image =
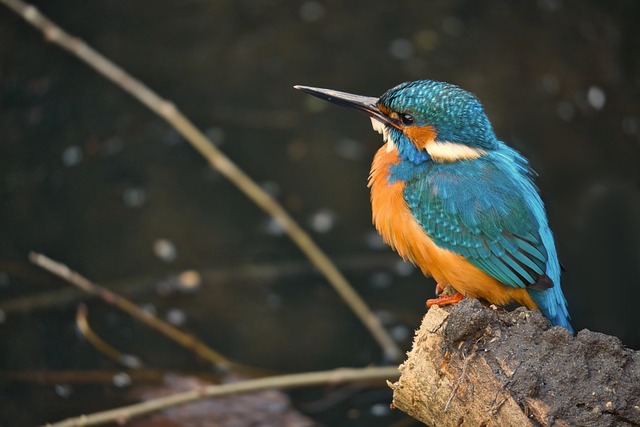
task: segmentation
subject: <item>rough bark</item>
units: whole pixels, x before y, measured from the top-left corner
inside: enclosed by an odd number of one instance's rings
[[[626,349],[618,338],[585,330],[581,331],[574,337],[562,327],[550,327],[548,322],[540,313],[521,308],[511,312],[484,307],[476,300],[468,299],[452,307],[430,309],[417,332],[406,362],[400,366],[401,378],[391,386],[394,391],[393,406],[430,426],[562,426],[569,425],[592,426],[640,426],[640,352]]]

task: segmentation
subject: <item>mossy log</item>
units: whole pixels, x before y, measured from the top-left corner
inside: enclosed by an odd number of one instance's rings
[[[540,313],[520,308],[512,312],[484,307],[476,300],[468,299],[452,307],[430,309],[417,332],[407,360],[400,366],[401,378],[391,385],[394,392],[393,406],[430,426],[640,426],[640,352],[626,349],[618,338],[585,330],[573,336],[564,328],[551,326]]]

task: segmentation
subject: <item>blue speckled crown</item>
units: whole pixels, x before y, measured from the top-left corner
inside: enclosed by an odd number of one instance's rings
[[[449,83],[427,80],[420,80],[411,82],[405,82],[389,90],[380,97],[379,102],[382,106],[397,112],[411,114],[415,119],[417,124],[421,126],[429,125],[435,128],[437,135],[436,140],[460,143],[476,148],[489,149],[495,149],[497,145],[497,138],[481,104],[473,94]]]

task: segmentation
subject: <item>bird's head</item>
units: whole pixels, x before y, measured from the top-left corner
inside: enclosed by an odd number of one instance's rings
[[[447,162],[475,159],[498,147],[498,141],[482,106],[475,96],[457,86],[442,82],[426,80],[403,83],[389,90],[379,98],[360,96],[332,90],[303,86],[295,86],[295,88],[333,103],[356,109],[370,116],[374,129],[381,133],[387,145],[387,152],[397,149],[400,158],[418,164],[426,161]]]

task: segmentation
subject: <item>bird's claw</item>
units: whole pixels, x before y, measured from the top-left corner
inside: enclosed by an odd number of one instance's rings
[[[465,297],[459,292],[452,295],[439,295],[438,298],[426,300],[426,304],[427,308],[431,308],[434,305],[441,306],[448,305],[452,305],[458,303]]]

